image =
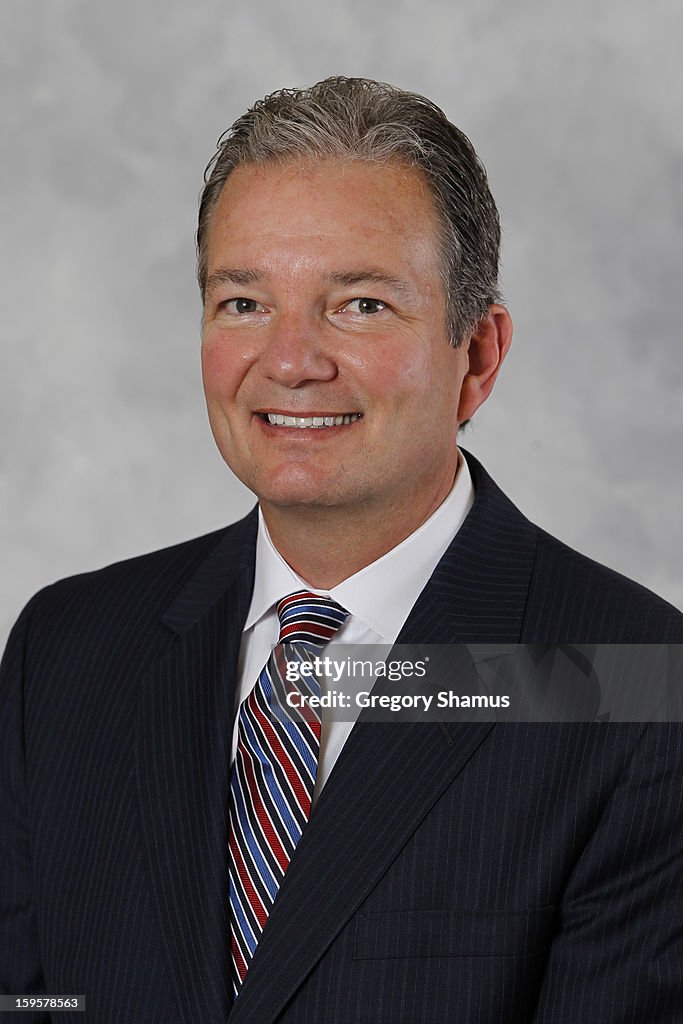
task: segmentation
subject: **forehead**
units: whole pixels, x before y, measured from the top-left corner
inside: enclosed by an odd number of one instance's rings
[[[434,273],[439,250],[439,221],[432,193],[421,170],[399,163],[380,163],[357,160],[324,159],[257,165],[240,165],[228,178],[210,219],[207,235],[208,266],[224,258],[226,250],[236,251],[250,260],[280,251],[289,260],[313,255],[344,258],[352,248],[355,256],[426,264]]]

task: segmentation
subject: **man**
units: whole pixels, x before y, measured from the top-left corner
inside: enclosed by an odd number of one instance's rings
[[[681,1021],[681,734],[677,725],[561,725],[481,722],[350,723],[325,721],[317,733],[269,720],[258,702],[279,677],[271,649],[288,630],[320,629],[316,650],[342,643],[507,644],[677,643],[683,640],[683,617],[639,586],[575,553],[528,522],[501,493],[476,459],[457,450],[456,431],[488,397],[511,342],[511,322],[497,291],[498,217],[483,171],[467,139],[426,99],[366,80],[328,79],[309,90],[276,92],[235,122],[210,166],[198,221],[199,278],[203,296],[202,368],[211,428],[226,463],[259,496],[258,512],[215,534],[56,584],[30,601],[13,632],[3,667],[0,979],[5,993],[85,993],[90,1019],[99,1021],[411,1022]],[[313,764],[305,786],[291,765],[303,755]],[[453,674],[468,670],[454,653]]]

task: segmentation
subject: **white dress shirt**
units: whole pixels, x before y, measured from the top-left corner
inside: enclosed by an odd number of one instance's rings
[[[349,612],[348,618],[324,651],[331,654],[335,645],[393,644],[419,595],[468,514],[474,498],[474,490],[468,466],[461,453],[454,484],[448,496],[428,520],[398,545],[373,562],[328,591],[313,588],[291,568],[274,546],[260,511],[256,553],[254,590],[241,641],[235,711],[252,689],[279,636],[279,622],[275,606],[286,595],[302,589],[332,598]],[[325,721],[324,711],[314,801],[325,783],[353,727],[353,721]],[[236,713],[232,744],[232,760],[236,754],[238,717]]]

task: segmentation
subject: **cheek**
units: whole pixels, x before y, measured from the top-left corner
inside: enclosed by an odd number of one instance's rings
[[[201,351],[201,365],[204,388],[207,394],[219,395],[223,394],[230,395],[235,393],[246,371],[248,364],[240,355],[235,346],[222,339],[210,336],[203,339]]]
[[[371,345],[371,350],[353,358],[347,353],[343,362],[351,369],[352,377],[361,384],[368,394],[378,400],[402,405],[414,395],[417,390],[421,390],[429,385],[432,369],[423,352],[418,344],[397,343],[395,339],[388,343],[379,345]]]
[[[385,396],[396,408],[401,410],[415,406],[421,407],[426,414],[439,393],[447,384],[444,374],[424,352],[416,348],[411,351],[401,353],[401,358],[397,358],[395,353],[389,354],[377,371],[375,378],[378,394]]]

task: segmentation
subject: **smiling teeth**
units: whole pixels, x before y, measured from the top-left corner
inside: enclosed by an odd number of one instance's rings
[[[271,425],[302,428],[322,428],[332,426],[347,425],[361,418],[361,414],[357,413],[332,416],[296,417],[268,413],[266,416],[268,421]]]

